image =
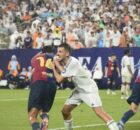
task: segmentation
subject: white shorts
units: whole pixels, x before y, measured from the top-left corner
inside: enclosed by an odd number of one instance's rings
[[[131,83],[131,76],[122,76],[122,83]]]
[[[72,104],[75,105],[79,105],[84,102],[85,103],[90,107],[92,108],[102,106],[102,104],[98,91],[98,89],[94,89],[96,90],[90,93],[83,93],[79,92],[76,90],[74,90],[71,96],[66,100],[65,104],[68,105]]]

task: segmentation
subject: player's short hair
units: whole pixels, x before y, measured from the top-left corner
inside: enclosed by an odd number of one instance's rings
[[[127,49],[125,50],[124,51],[125,56],[126,55],[130,53],[130,51],[131,50]]]
[[[54,53],[54,49],[53,46],[44,46],[42,49],[42,53],[48,53],[46,52],[50,53]]]
[[[66,43],[62,43],[64,44],[59,45],[59,47],[62,47],[71,54],[72,50],[72,48]]]
[[[116,56],[116,54],[115,53],[111,53],[111,56]]]

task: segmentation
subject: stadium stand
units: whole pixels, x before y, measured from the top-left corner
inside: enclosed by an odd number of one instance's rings
[[[0,11],[1,9],[0,18],[0,33],[3,37],[1,41],[0,48],[8,48],[10,49],[23,48],[23,42],[29,30],[33,39],[32,47],[36,49],[36,38],[38,37],[38,33],[41,33],[45,45],[47,44],[46,41],[47,41],[49,45],[51,44],[56,46],[60,44],[67,41],[74,49],[84,48],[103,47],[124,47],[128,46],[132,47],[135,46],[140,47],[140,4],[139,0],[103,0],[70,0],[34,0],[0,0]],[[17,42],[20,35],[21,39],[21,45]]]

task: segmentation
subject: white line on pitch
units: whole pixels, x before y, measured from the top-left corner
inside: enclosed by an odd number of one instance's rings
[[[21,99],[17,98],[12,98],[14,99],[0,99],[0,101],[4,101],[2,102],[7,101],[23,101],[29,99],[27,98],[19,98]],[[57,97],[54,99],[66,99],[68,97]]]
[[[0,101],[4,101],[2,102],[7,101],[23,101],[29,99],[27,98],[13,98],[11,99],[0,99]],[[67,97],[55,97],[55,99],[67,99]],[[112,99],[112,96],[111,98],[109,97],[101,97],[101,99]]]
[[[100,124],[96,124],[82,125],[74,126],[73,128],[77,129],[75,128],[79,129],[77,128],[84,128],[82,127],[86,128],[93,127],[101,126],[105,126],[105,124],[104,123]],[[136,123],[140,123],[140,120],[136,120],[132,121],[128,121],[129,124]],[[65,128],[63,127],[59,128],[53,128],[48,130],[65,130]]]

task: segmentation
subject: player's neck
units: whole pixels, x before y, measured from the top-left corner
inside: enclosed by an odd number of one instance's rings
[[[65,65],[68,63],[70,56],[68,56],[68,58],[67,56],[63,62],[64,66]]]

